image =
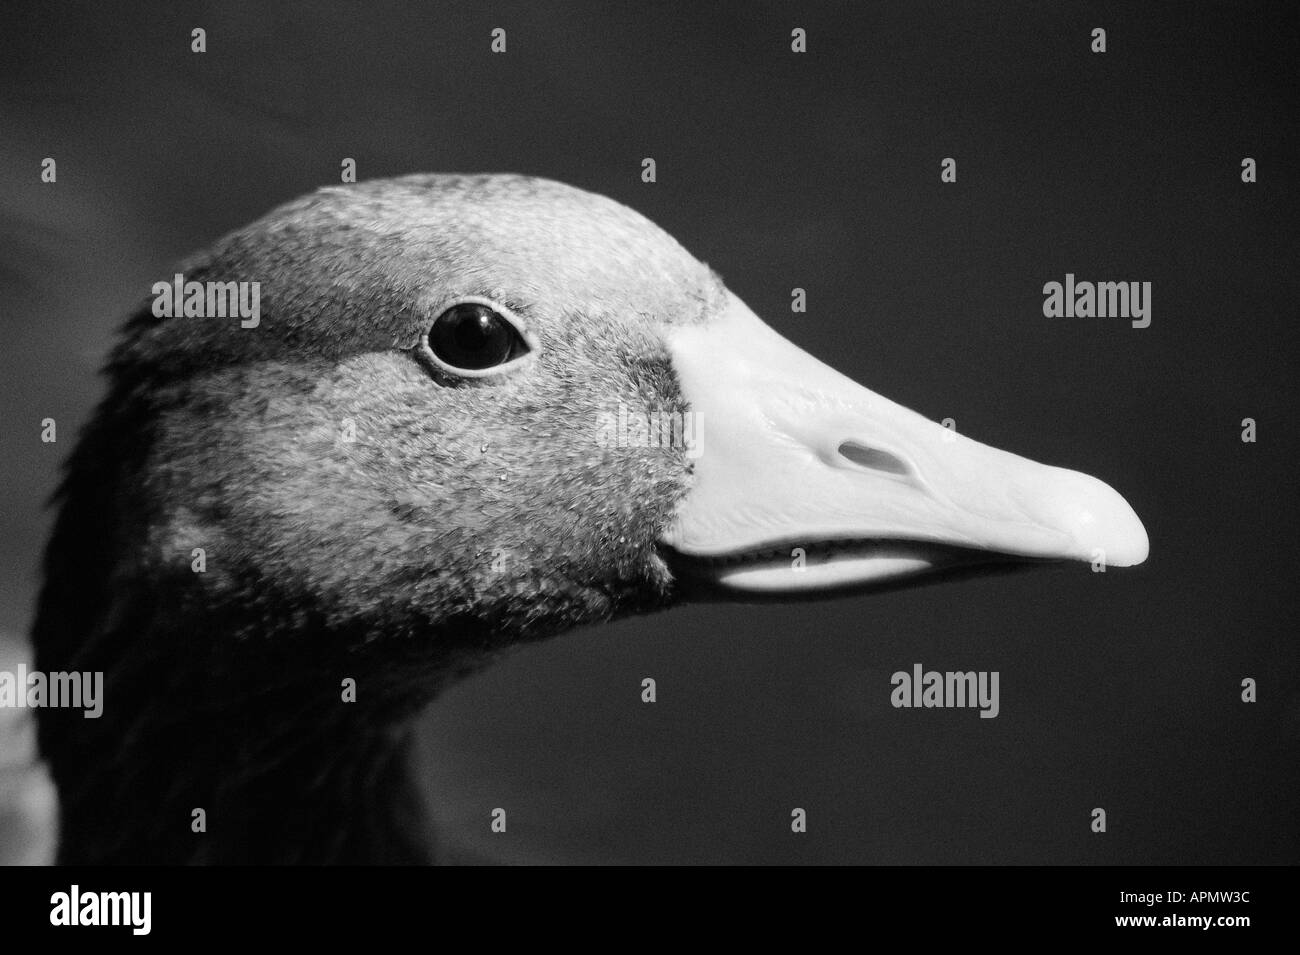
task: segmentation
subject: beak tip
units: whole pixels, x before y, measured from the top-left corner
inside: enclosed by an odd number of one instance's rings
[[[1086,481],[1087,487],[1074,496],[1068,525],[1073,535],[1082,558],[1091,561],[1100,561],[1110,566],[1127,567],[1143,564],[1149,555],[1149,538],[1143,523],[1129,503],[1114,489],[1100,480],[1080,475]]]
[[[1106,549],[1106,562],[1113,566],[1124,567],[1136,566],[1145,562],[1149,555],[1149,540],[1144,527],[1134,514],[1132,527],[1121,536],[1117,535],[1113,538],[1110,549]]]

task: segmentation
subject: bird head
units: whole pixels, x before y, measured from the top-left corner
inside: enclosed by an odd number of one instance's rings
[[[146,566],[185,563],[201,547],[207,567],[191,581],[206,601],[243,600],[271,581],[282,604],[376,631],[412,635],[450,619],[474,622],[479,633],[526,638],[691,596],[784,596],[883,586],[970,565],[1012,560],[1083,559],[1128,566],[1146,559],[1147,539],[1139,519],[1117,493],[1096,479],[989,448],[916,415],[839,374],[776,334],[666,232],[612,200],[560,184],[527,177],[419,175],[321,190],[271,213],[183,265],[186,282],[259,284],[256,324],[231,317],[156,318],[143,309],[113,361],[118,381],[147,382],[151,439],[139,474]]]

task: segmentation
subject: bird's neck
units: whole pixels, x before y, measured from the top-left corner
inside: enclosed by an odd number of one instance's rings
[[[268,620],[257,615],[199,613],[153,593],[116,600],[107,617],[113,624],[77,641],[79,647],[59,668],[104,672],[103,711],[99,719],[85,720],[79,710],[41,712],[42,749],[50,761],[62,802],[61,861],[71,863],[155,862],[160,863],[412,863],[432,861],[431,829],[418,787],[407,774],[412,722],[457,664],[414,640],[400,646],[368,644],[363,636],[285,620],[282,632],[267,635]],[[59,627],[59,614],[46,611],[42,626]]]

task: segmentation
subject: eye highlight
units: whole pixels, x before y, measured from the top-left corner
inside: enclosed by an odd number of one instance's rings
[[[502,308],[486,301],[468,300],[452,304],[440,314],[428,331],[426,341],[429,351],[440,367],[455,374],[473,377],[487,374],[528,354],[531,349],[519,327],[504,314]]]

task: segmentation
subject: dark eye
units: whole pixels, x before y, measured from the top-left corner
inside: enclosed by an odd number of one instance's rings
[[[428,334],[428,347],[438,359],[455,370],[480,371],[504,364],[527,353],[529,348],[515,325],[487,304],[475,302],[463,302],[450,307],[437,318]]]

